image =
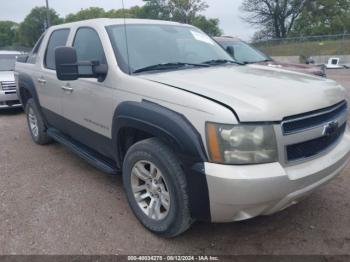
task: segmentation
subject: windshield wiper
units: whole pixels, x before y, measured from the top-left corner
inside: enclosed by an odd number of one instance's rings
[[[153,65],[138,69],[132,72],[134,73],[138,73],[150,71],[160,70],[164,70],[175,69],[185,67],[207,67],[210,65],[203,64],[189,63],[179,62],[176,62],[172,63],[165,63]]]
[[[266,60],[257,61],[260,62],[270,62],[274,60],[271,59],[264,59]]]
[[[245,61],[241,63],[245,65],[251,64],[255,64],[261,62],[266,62],[264,61]]]
[[[253,64],[265,62],[270,62],[274,60],[270,59],[264,59],[266,60],[252,61],[243,61],[242,63],[245,65],[249,64]]]
[[[219,65],[231,63],[232,64],[242,64],[238,62],[233,60],[221,59],[214,59],[212,60],[206,61],[201,64],[210,65]]]

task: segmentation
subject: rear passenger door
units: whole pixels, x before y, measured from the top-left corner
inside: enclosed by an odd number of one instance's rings
[[[34,76],[36,83],[37,90],[42,110],[49,124],[49,125],[61,130],[61,131],[65,131],[65,127],[63,119],[62,100],[63,91],[62,88],[63,83],[57,79],[56,73],[55,56],[55,48],[61,46],[65,46],[67,42],[70,31],[70,29],[57,29],[50,34],[43,57],[41,60],[40,70],[37,71]]]

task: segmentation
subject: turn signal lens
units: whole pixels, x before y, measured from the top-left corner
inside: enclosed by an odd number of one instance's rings
[[[222,157],[221,153],[218,139],[217,128],[215,124],[209,123],[207,125],[207,136],[209,153],[212,160],[216,162],[220,162],[222,161]]]

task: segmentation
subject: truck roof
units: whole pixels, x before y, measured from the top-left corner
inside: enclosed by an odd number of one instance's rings
[[[73,26],[100,25],[105,26],[123,24],[152,24],[173,25],[181,25],[186,26],[186,24],[182,24],[177,22],[166,21],[162,20],[139,19],[127,19],[119,18],[115,19],[105,18],[99,18],[95,19],[92,19],[75,22],[63,24],[58,25],[50,27],[50,29],[56,29],[65,27],[69,26]]]

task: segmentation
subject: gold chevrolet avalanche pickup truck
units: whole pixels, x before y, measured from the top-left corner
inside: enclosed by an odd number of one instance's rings
[[[125,19],[96,19],[50,27],[40,39],[30,55],[16,64],[16,81],[18,94],[25,109],[30,133],[35,143],[43,145],[55,140],[63,144],[96,167],[110,174],[122,174],[125,191],[131,208],[138,219],[148,230],[165,237],[173,237],[185,231],[196,220],[216,222],[232,222],[275,213],[301,200],[319,187],[337,177],[350,159],[350,133],[347,127],[348,108],[343,87],[330,79],[259,65],[243,65],[234,60],[222,47],[200,30],[190,25],[161,21]]]

